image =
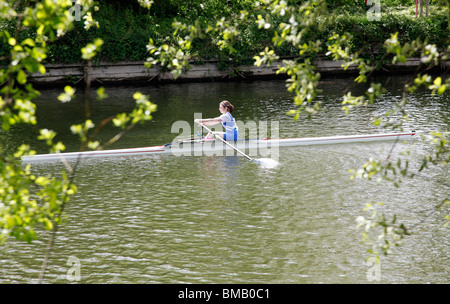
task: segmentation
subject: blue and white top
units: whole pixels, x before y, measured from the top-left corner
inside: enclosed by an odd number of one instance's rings
[[[225,130],[224,139],[225,140],[232,141],[236,141],[238,138],[238,127],[237,127],[235,119],[232,117],[231,113],[228,112],[223,114],[220,117],[222,121],[222,124]]]

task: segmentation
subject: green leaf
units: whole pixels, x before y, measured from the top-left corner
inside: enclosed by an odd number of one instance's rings
[[[65,85],[64,90],[68,95],[73,96],[75,92],[75,88],[74,90],[71,86],[66,86]]]
[[[30,38],[26,38],[21,44],[23,45],[27,45],[33,47],[35,46],[35,42]]]
[[[441,77],[437,77],[434,81],[434,85],[439,86],[440,86],[442,81]]]
[[[100,87],[97,91],[97,100],[102,100],[108,98],[108,94],[105,93],[105,89],[104,87]]]
[[[288,115],[293,115],[297,113],[299,111],[295,110],[290,110],[285,114]]]
[[[19,70],[17,77],[17,81],[21,84],[25,84],[27,82],[27,78],[26,74],[23,70]]]
[[[143,96],[143,94],[139,92],[135,92],[133,95],[133,98],[136,100],[138,100],[142,98]]]

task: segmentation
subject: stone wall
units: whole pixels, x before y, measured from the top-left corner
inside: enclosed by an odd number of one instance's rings
[[[72,85],[83,84],[90,79],[93,85],[128,84],[140,84],[169,83],[175,81],[172,73],[163,70],[159,67],[146,68],[142,62],[118,62],[114,63],[106,63],[94,64],[90,66],[79,64],[50,64],[46,65],[47,72],[44,76],[37,72],[29,77],[30,82],[40,85]],[[179,82],[199,82],[233,80],[248,80],[282,78],[286,78],[286,75],[276,75],[277,65],[283,65],[282,61],[278,61],[271,66],[262,66],[246,65],[224,69],[219,69],[216,62],[209,62],[199,65],[192,65],[192,68],[181,75],[176,81]],[[351,66],[345,71],[341,66],[342,62],[337,61],[319,60],[315,62],[317,69],[323,76],[332,75],[339,75],[354,74],[358,71],[356,66]],[[420,58],[415,59],[410,59],[405,63],[384,66],[383,71],[391,73],[406,73],[415,71],[420,64]],[[440,69],[445,69],[450,68],[450,62],[443,63]]]

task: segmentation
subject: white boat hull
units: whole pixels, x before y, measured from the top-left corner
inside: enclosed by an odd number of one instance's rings
[[[22,157],[22,162],[38,162],[81,159],[142,155],[171,154],[177,156],[228,155],[234,155],[235,150],[220,141],[210,140],[205,141],[197,140],[187,140],[164,145],[139,148],[134,148],[92,151],[51,154],[45,154],[31,155]],[[362,135],[321,137],[281,139],[261,139],[239,140],[235,142],[228,142],[241,151],[248,151],[252,150],[265,151],[264,155],[275,151],[278,147],[287,146],[297,146],[320,145],[366,142],[399,140],[400,141],[407,140],[413,138],[416,133],[414,131],[406,133],[397,133]]]

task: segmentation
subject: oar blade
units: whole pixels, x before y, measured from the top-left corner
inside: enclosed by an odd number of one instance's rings
[[[265,168],[274,168],[278,166],[279,164],[279,162],[273,159],[269,158],[260,158],[258,159],[252,159],[252,161],[256,163]]]
[[[264,158],[254,159],[249,156],[232,145],[219,136],[216,135],[216,138],[220,140],[227,145],[233,149],[237,152],[244,156],[249,160],[259,164],[260,165],[265,168],[274,168],[280,164],[276,161],[272,159],[268,158]],[[206,131],[212,132],[211,130],[204,125],[200,123],[199,125],[203,127]]]

